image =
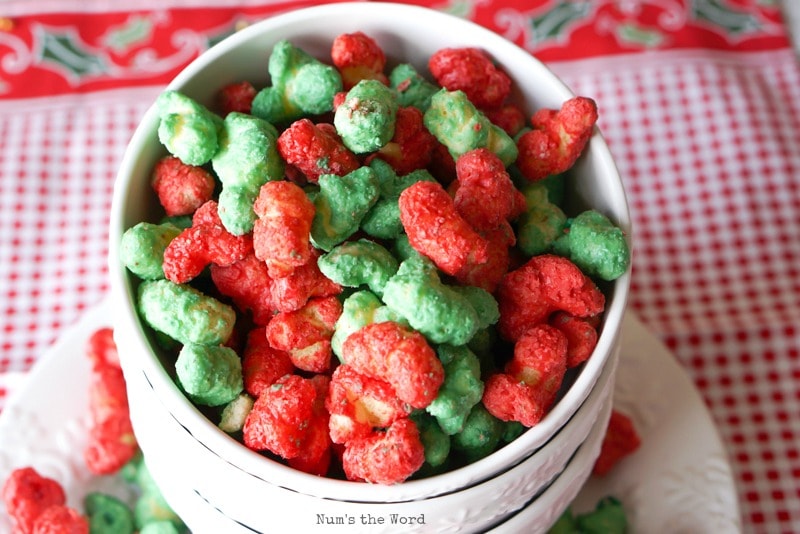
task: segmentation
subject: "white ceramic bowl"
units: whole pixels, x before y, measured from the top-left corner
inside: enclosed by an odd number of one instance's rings
[[[538,534],[547,532],[574,500],[590,476],[595,462],[600,453],[605,432],[613,406],[612,398],[596,414],[596,423],[589,434],[572,456],[566,466],[552,482],[538,495],[516,513],[510,516],[491,530],[495,534]]]
[[[182,516],[193,532],[286,532],[296,529],[301,532],[325,532],[333,526],[326,521],[353,518],[354,524],[345,524],[347,533],[400,533],[408,531],[409,525],[391,522],[393,517],[418,518],[423,520],[413,531],[443,534],[484,532],[507,520],[510,525],[543,525],[545,531],[573,499],[591,471],[606,427],[613,399],[614,380],[619,350],[615,352],[592,391],[567,424],[541,448],[521,462],[491,478],[469,487],[421,500],[387,503],[370,503],[318,498],[293,491],[235,468],[200,443],[166,411],[143,373],[137,372],[126,377],[135,432],[156,482],[177,513]],[[367,514],[383,524],[363,524],[360,517]],[[265,514],[265,503],[273,503]]]
[[[115,186],[110,227],[110,270],[115,306],[115,331],[125,374],[143,373],[165,411],[189,433],[196,442],[222,460],[230,473],[241,472],[295,492],[324,499],[370,503],[392,503],[429,498],[465,488],[492,477],[527,458],[556,434],[588,397],[616,347],[630,282],[629,273],[603,288],[608,300],[596,349],[547,416],[512,443],[480,461],[444,474],[391,486],[378,486],[316,477],[292,469],[249,450],[221,431],[184,397],[172,379],[171,363],[160,359],[135,311],[135,280],[118,260],[119,240],[126,229],[143,220],[155,220],[160,216],[148,182],[153,164],[166,153],[156,138],[158,119],[155,109],[150,109],[138,127],[125,154]],[[427,58],[438,49],[450,46],[479,46],[495,59],[515,82],[513,97],[529,111],[541,107],[558,107],[573,94],[546,67],[523,50],[486,29],[456,17],[411,6],[371,2],[326,5],[287,13],[248,27],[215,46],[187,67],[169,86],[210,105],[217,89],[227,83],[247,79],[258,85],[267,84],[266,63],[271,48],[278,40],[287,38],[313,55],[327,59],[332,40],[341,33],[362,30],[376,39],[385,51],[390,65],[408,61],[426,73]],[[595,132],[586,150],[570,174],[581,179],[570,178],[570,211],[593,208],[603,212],[630,235],[630,220],[623,187],[610,153],[599,132]],[[573,452],[581,443],[577,441],[568,445]],[[144,416],[138,427],[149,424]],[[239,490],[231,489],[233,499]]]

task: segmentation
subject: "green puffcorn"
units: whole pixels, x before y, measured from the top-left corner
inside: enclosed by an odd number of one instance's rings
[[[337,131],[346,147],[358,155],[376,151],[390,141],[394,135],[398,105],[396,93],[379,81],[373,80],[360,80],[347,94],[343,103],[337,107],[333,121]]]
[[[361,290],[353,293],[344,300],[342,307],[342,312],[335,325],[334,332],[331,339],[332,350],[342,361],[342,345],[349,335],[355,332],[363,327],[373,323],[375,311],[383,305],[380,299],[372,292],[365,290]]]
[[[269,123],[256,117],[233,111],[226,116],[220,134],[218,151],[212,159],[212,167],[222,183],[222,188],[218,201],[218,210],[221,221],[227,230],[234,235],[243,235],[251,231],[257,218],[253,206],[262,185],[269,181],[283,179],[285,166],[277,148],[278,131]]]
[[[361,221],[361,229],[370,236],[381,239],[395,239],[403,233],[404,229],[400,218],[399,197],[403,190],[419,181],[435,181],[434,177],[426,170],[422,169],[414,171],[402,176],[398,176],[390,164],[376,157],[369,165],[374,171],[379,184],[380,196],[378,200]]]
[[[589,534],[625,534],[627,531],[627,518],[621,502],[617,499],[613,497],[607,497],[600,500],[594,511],[584,514],[580,514],[576,517],[576,521],[578,532]]]
[[[572,512],[571,508],[567,508],[553,525],[548,529],[547,534],[579,534],[575,518]]]
[[[517,229],[517,242],[520,249],[523,253],[530,257],[550,251],[553,244],[563,234],[567,224],[567,217],[557,205],[549,201],[547,188],[539,183],[526,185],[522,191],[526,199],[527,209],[515,222]]]
[[[514,140],[500,128],[494,124],[470,102],[462,91],[449,91],[442,89],[432,96],[430,106],[424,114],[423,123],[439,141],[446,146],[454,159],[465,153],[478,148],[485,148],[496,154],[507,168],[517,159],[518,150]]]
[[[570,507],[564,512],[548,531],[548,534],[625,534],[628,530],[627,517],[620,501],[614,497],[608,496],[600,500],[593,511],[576,515]]]
[[[534,182],[523,176],[516,165],[512,164],[507,170],[512,181],[519,190],[523,191],[529,186],[535,184],[539,186],[543,186],[547,192],[547,200],[551,203],[563,209],[567,194],[567,180],[565,174],[554,174],[538,180]],[[515,142],[521,134],[531,130],[531,128],[525,128],[514,137]]]
[[[170,522],[177,532],[185,532],[185,528],[181,520],[171,508],[161,493],[148,492],[143,494],[137,500],[134,506],[134,517],[140,533],[149,524],[153,523]]]
[[[395,322],[405,327],[409,326],[406,320],[381,302],[379,297],[367,290],[361,290],[353,293],[346,298],[343,303],[343,310],[336,323],[331,340],[332,352],[344,363],[342,356],[342,345],[348,336],[361,328],[370,324],[390,321]]]
[[[180,518],[169,505],[154,480],[145,462],[141,458],[126,468],[133,469],[133,482],[137,484],[140,490],[140,494],[135,503],[133,510],[134,524],[141,534],[149,524],[168,522],[173,526],[175,532],[182,533],[187,531],[186,526]],[[152,530],[149,532],[163,533],[174,532],[169,530]]]
[[[410,243],[407,234],[402,233],[392,242],[391,251],[398,260],[402,262],[411,258],[420,258],[422,257]]]
[[[418,252],[408,242],[408,249],[404,250],[407,255],[402,261],[396,274],[398,276],[416,276],[440,282],[439,272],[435,264],[428,257],[424,256]],[[403,240],[397,240],[399,244]]]
[[[476,355],[464,346],[456,347],[441,344],[436,351],[444,367],[445,375],[444,381],[440,387],[437,397],[426,407],[426,411],[436,419],[443,432],[450,436],[462,431],[466,420],[475,404],[481,401],[484,389],[484,385],[481,379],[481,369],[480,362]]]
[[[357,288],[365,284],[374,293],[380,296],[387,281],[394,275],[398,268],[398,262],[387,249],[376,243],[363,238],[352,242],[346,242],[333,248],[330,252],[319,257],[318,262],[319,269],[326,277],[343,286]]]
[[[138,483],[139,470],[143,461],[143,456],[141,450],[137,450],[134,456],[125,464],[122,467],[118,472],[119,476],[125,483],[133,485],[139,484]]]
[[[112,495],[98,492],[90,492],[84,497],[83,504],[89,523],[89,534],[132,534],[135,530],[133,512],[124,502]]]
[[[390,72],[389,77],[390,86],[397,92],[399,105],[403,107],[413,106],[419,109],[424,113],[430,105],[431,98],[440,88],[423,77],[412,65],[404,63],[398,65]]]
[[[306,115],[318,115],[332,110],[334,96],[343,89],[342,79],[336,68],[321,62],[287,40],[281,40],[274,46],[268,62],[268,70],[272,85],[262,89],[257,93],[252,103],[251,114],[275,125],[285,125]]]
[[[158,130],[158,138],[171,154],[177,157],[184,163],[190,165],[202,165],[211,160],[218,148],[218,132],[222,125],[222,119],[197,102],[182,93],[172,90],[168,90],[161,93],[156,101],[156,106],[160,119]]]
[[[411,328],[407,320],[385,305],[383,305],[375,310],[373,317],[373,322],[378,323],[391,321],[396,323],[405,328]]]
[[[183,346],[179,353],[175,365],[178,382],[185,392],[195,403],[207,406],[219,406],[224,405],[232,401],[243,391],[243,383],[241,361],[238,355],[233,349],[223,346],[212,346],[189,343]]]
[[[623,231],[612,223],[606,216],[595,210],[587,210],[568,222],[568,231],[554,242],[553,247],[554,253],[568,258],[580,268],[586,275],[608,281],[614,280],[626,272],[630,263],[630,251]]]
[[[509,443],[513,441],[523,434],[527,429],[523,424],[517,421],[507,421],[503,423],[503,433],[501,438],[503,442]]]
[[[180,285],[164,279],[144,282],[138,288],[137,309],[144,320],[150,327],[183,344],[192,343],[211,345],[218,345],[226,342],[231,335],[236,318],[235,312],[233,308],[187,285]]]
[[[481,376],[487,376],[498,369],[498,365],[495,359],[495,348],[499,335],[495,326],[492,326],[478,330],[466,346],[478,357],[481,367]]]
[[[425,460],[428,465],[432,467],[437,467],[443,465],[447,460],[451,449],[450,436],[442,430],[436,420],[423,410],[415,410],[410,416],[418,428],[420,438],[425,450]]]
[[[182,230],[192,227],[192,215],[177,215],[175,216],[166,216],[162,218],[159,222],[161,225],[169,223],[177,227]]]
[[[156,224],[145,222],[141,222],[125,231],[120,242],[120,260],[133,274],[144,280],[164,279],[163,264],[163,254],[170,242],[181,233],[181,229],[170,223]]]
[[[373,170],[369,167],[363,166],[344,176],[324,175],[319,176],[319,192],[314,198],[315,213],[311,228],[311,238],[314,245],[327,252],[344,241],[357,231],[362,219],[379,198],[379,189]]]
[[[452,447],[462,453],[469,462],[474,462],[492,453],[500,442],[504,429],[503,422],[489,413],[482,403],[478,403],[472,409],[464,424],[462,431],[452,436]]]
[[[545,187],[547,191],[547,197],[550,202],[560,207],[563,207],[567,193],[566,180],[564,174],[554,174],[535,182]]]
[[[499,321],[500,315],[499,307],[497,302],[493,295],[484,289],[474,286],[453,286],[452,289],[466,298],[472,307],[476,312],[478,321],[477,328],[481,330],[485,329]]]
[[[388,307],[406,319],[411,327],[423,334],[433,343],[448,343],[455,346],[466,344],[476,332],[480,323],[476,312],[467,298],[457,291],[441,282],[435,269],[429,261],[422,261],[412,257],[402,263],[397,273],[387,283],[384,288],[383,300]]]

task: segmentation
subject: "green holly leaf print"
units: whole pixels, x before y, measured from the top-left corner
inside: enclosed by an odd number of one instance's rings
[[[657,48],[664,42],[665,38],[663,33],[657,30],[649,29],[642,27],[632,23],[623,23],[618,26],[616,30],[618,36],[621,42],[625,42],[637,45],[643,48]]]
[[[104,37],[103,42],[107,47],[119,53],[123,53],[133,45],[145,42],[151,37],[153,30],[153,23],[150,18],[142,16],[132,16],[125,24],[119,27],[111,29]]]
[[[757,17],[750,13],[734,9],[726,4],[725,0],[692,0],[690,10],[690,17],[695,19],[706,22],[724,29],[726,33],[734,36],[738,36],[759,31],[763,26]]]
[[[41,26],[39,29],[38,42],[39,51],[38,56],[39,61],[44,64],[49,63],[56,67],[56,71],[61,71],[69,79],[78,79],[82,77],[99,75],[108,72],[108,65],[106,59],[94,52],[77,36],[72,28],[65,29],[61,32],[49,31]]]
[[[234,24],[221,30],[217,30],[217,33],[211,33],[207,35],[207,44],[208,48],[210,48],[237,32],[240,28],[240,23],[232,23]],[[241,27],[244,27],[244,23],[241,23]]]
[[[561,1],[551,6],[547,6],[541,11],[541,15],[531,17],[530,24],[533,31],[533,44],[540,43],[549,40],[564,39],[575,22],[586,18],[590,12],[591,6],[591,2],[587,1],[577,1],[565,2]]]
[[[473,11],[473,2],[469,0],[453,0],[446,6],[438,9],[441,11],[461,18],[469,19]]]

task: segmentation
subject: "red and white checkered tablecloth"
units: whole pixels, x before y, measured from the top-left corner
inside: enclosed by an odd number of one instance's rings
[[[792,49],[778,3],[755,0],[587,1],[530,0],[522,9],[515,0],[421,0],[412,2],[470,18],[513,40],[549,64],[578,93],[595,98],[600,108],[600,126],[616,158],[628,192],[634,224],[633,310],[672,350],[700,390],[718,426],[733,464],[746,533],[800,532],[800,140],[800,65]],[[0,113],[0,404],[63,329],[106,295],[106,226],[115,171],[133,129],[160,90],[194,56],[241,25],[283,10],[321,2],[240,0],[235,8],[221,0],[140,0],[134,9],[98,0],[5,0],[0,7]]]

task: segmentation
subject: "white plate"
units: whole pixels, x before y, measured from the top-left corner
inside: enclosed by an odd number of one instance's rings
[[[632,532],[649,534],[700,533],[741,533],[740,513],[734,480],[727,454],[712,418],[697,389],[669,351],[637,318],[628,312],[623,326],[622,349],[614,394],[614,408],[630,416],[642,439],[642,445],[639,450],[622,461],[604,478],[590,478],[573,505],[577,512],[592,509],[602,496],[612,495],[620,499],[627,510]]]
[[[36,364],[23,386],[13,392],[0,416],[0,488],[11,473],[17,467],[32,466],[43,475],[53,478],[63,485],[70,506],[83,511],[83,496],[92,491],[101,491],[115,495],[128,503],[135,497],[130,488],[116,477],[99,477],[92,474],[84,464],[83,451],[87,442],[86,434],[89,423],[88,414],[88,389],[91,367],[86,351],[87,339],[98,328],[109,325],[111,305],[105,302],[87,311],[77,323],[65,331]],[[0,499],[0,533],[11,532],[11,524]]]
[[[615,495],[626,506],[633,533],[714,532],[739,532],[741,528],[736,490],[726,453],[713,422],[697,390],[666,348],[629,312],[623,328],[621,357],[614,395],[615,407],[631,416],[643,439],[642,447],[623,461],[607,477],[590,479],[577,498],[574,507],[579,512],[591,509],[602,496]],[[88,492],[97,490],[109,492],[129,501],[132,497],[129,488],[115,477],[93,477],[85,467],[82,454],[86,441],[89,365],[85,352],[87,337],[98,328],[109,325],[110,305],[106,302],[91,310],[59,339],[34,368],[26,385],[12,395],[0,417],[0,485],[14,468],[30,465],[64,485],[70,505],[82,510],[82,498]],[[0,513],[0,532],[11,531],[8,517]]]

